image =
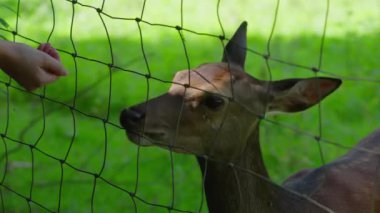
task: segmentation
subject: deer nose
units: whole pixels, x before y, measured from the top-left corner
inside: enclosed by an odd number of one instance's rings
[[[145,113],[141,111],[136,108],[130,107],[132,108],[125,109],[121,112],[120,117],[120,121],[121,125],[125,128],[129,126],[137,123],[142,119],[145,117]]]

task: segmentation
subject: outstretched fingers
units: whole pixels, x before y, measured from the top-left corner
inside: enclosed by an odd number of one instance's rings
[[[67,71],[65,70],[63,66],[60,62],[60,57],[58,53],[55,48],[54,48],[48,43],[43,43],[42,45],[41,43],[37,49],[49,55],[44,58],[44,61],[41,67],[42,69],[51,74],[59,76],[63,76],[67,75]]]

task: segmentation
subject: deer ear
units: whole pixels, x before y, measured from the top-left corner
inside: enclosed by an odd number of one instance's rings
[[[270,85],[270,93],[271,99],[268,104],[268,112],[274,111],[287,112],[295,112],[302,111],[318,103],[334,91],[341,85],[342,81],[339,79],[330,78],[326,78],[320,77],[322,78],[296,79],[291,79],[272,82]]]
[[[229,63],[231,63],[239,66],[244,69],[246,55],[247,37],[247,22],[244,21],[237,30],[231,39],[227,44],[224,51],[222,62]]]

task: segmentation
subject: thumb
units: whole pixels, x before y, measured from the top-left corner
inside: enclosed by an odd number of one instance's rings
[[[48,72],[47,73],[45,72],[41,72],[40,79],[39,79],[43,85],[53,82],[59,78],[59,76],[57,75],[52,74]]]
[[[64,68],[62,64],[59,61],[48,55],[46,55],[45,59],[44,57],[44,62],[41,68],[45,70],[47,72],[54,75],[61,76],[66,76],[68,73]]]

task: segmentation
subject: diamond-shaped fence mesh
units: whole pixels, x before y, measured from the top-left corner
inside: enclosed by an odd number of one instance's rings
[[[327,164],[355,147],[359,140],[376,128],[380,119],[379,104],[380,63],[378,59],[380,52],[378,39],[380,35],[380,4],[374,0],[358,2],[332,1],[308,2],[279,0],[199,1],[177,0],[168,1],[76,0],[1,0],[0,5],[0,34],[2,39],[36,46],[41,43],[49,42],[58,50],[64,66],[69,72],[68,76],[33,92],[28,92],[5,74],[0,73],[0,132],[1,136],[0,155],[0,212],[208,212],[205,190],[207,166],[216,162],[229,167],[236,175],[239,184],[239,173],[244,173],[254,179],[260,179],[275,189],[315,205],[328,212],[328,208],[317,203],[313,197],[281,186],[281,182],[289,175],[303,168],[315,168]],[[248,37],[246,71],[257,78],[272,81],[285,78],[327,76],[342,79],[344,83],[336,93],[307,112],[291,115],[277,115],[260,117],[262,154],[271,178],[261,173],[206,154],[199,155],[206,173],[202,175],[194,156],[177,153],[175,145],[164,148],[139,146],[130,142],[118,120],[122,109],[151,99],[167,91],[171,85],[174,74],[179,70],[190,70],[201,64],[220,61],[226,45],[242,21],[248,21]],[[379,147],[367,147],[358,149],[365,153],[378,155]],[[378,211],[376,192],[374,188],[373,211]],[[265,205],[275,205],[276,200],[269,200]],[[197,155],[190,147],[187,152]],[[182,86],[192,88],[191,82]],[[290,209],[298,203],[289,203]],[[379,181],[379,176],[369,177]],[[241,186],[240,191],[244,191],[246,186]]]

